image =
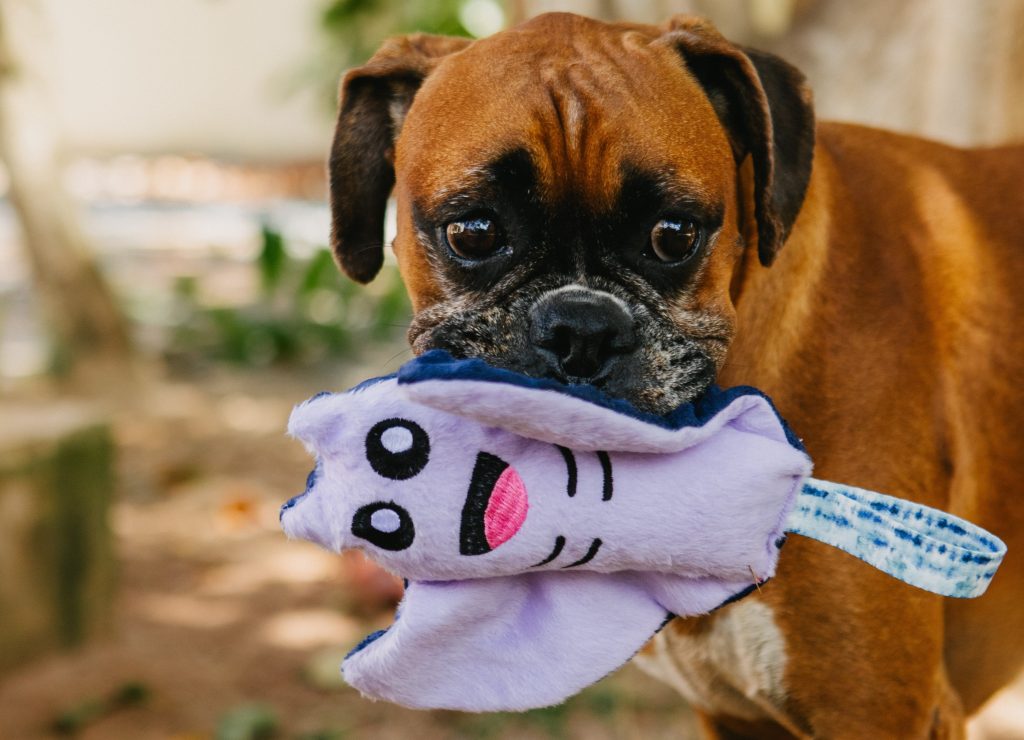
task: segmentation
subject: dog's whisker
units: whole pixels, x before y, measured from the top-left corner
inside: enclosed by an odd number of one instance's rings
[[[383,370],[382,372],[386,373],[388,368],[400,357],[407,354],[413,354],[412,348],[405,348],[392,356],[386,361],[382,364]]]

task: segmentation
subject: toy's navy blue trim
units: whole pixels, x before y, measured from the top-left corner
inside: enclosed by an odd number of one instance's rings
[[[283,518],[283,514],[289,509],[293,507],[309,493],[319,476],[320,464],[319,459],[307,477],[305,490],[301,493],[291,498],[282,505],[279,511],[279,521]],[[317,396],[322,395],[327,392],[323,392]]]
[[[346,654],[343,660],[346,660],[355,654],[359,652],[378,639],[386,634],[387,629],[382,629],[373,632],[367,635],[354,647]]]
[[[711,611],[711,613],[728,605],[743,599],[754,591],[759,589],[771,580],[771,578],[767,578],[757,583],[753,583],[725,600]]]
[[[378,639],[382,637],[393,627],[398,623],[402,615],[402,608],[404,601],[404,596],[402,601],[400,601],[396,608],[392,624],[383,629],[377,630],[367,635],[343,657],[343,662],[358,652],[362,650]],[[409,586],[409,579],[403,579],[403,589],[407,591]]]
[[[683,404],[673,411],[661,416],[639,410],[627,401],[609,396],[596,387],[589,385],[567,385],[549,378],[534,378],[509,370],[493,367],[478,359],[455,359],[445,350],[432,350],[408,362],[399,369],[397,376],[399,384],[411,384],[432,380],[471,380],[502,383],[520,387],[558,392],[660,427],[673,430],[685,427],[701,427],[740,396],[755,395],[765,399],[779,420],[789,443],[798,450],[805,451],[801,442],[778,413],[770,398],[757,389],[747,386],[738,386],[723,390],[714,385],[694,402]]]
[[[367,379],[347,390],[346,393],[353,393],[361,391],[373,386],[381,382],[393,379],[397,377],[397,372],[386,375]],[[324,394],[322,393],[318,394],[314,398]]]

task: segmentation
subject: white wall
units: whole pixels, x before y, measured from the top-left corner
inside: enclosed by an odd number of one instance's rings
[[[307,87],[303,95],[284,94],[303,66],[310,63],[321,40],[317,24],[322,0],[41,0],[48,40],[53,104],[69,150],[88,153],[141,152],[189,152],[262,160],[322,158],[328,145],[331,121],[327,108]]]

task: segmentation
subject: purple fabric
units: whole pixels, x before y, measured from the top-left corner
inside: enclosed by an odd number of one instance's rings
[[[787,436],[782,422],[766,398],[755,394],[740,396],[704,424],[671,429],[597,405],[557,391],[503,384],[488,380],[427,380],[400,386],[410,400],[513,432],[524,437],[569,447],[578,451],[613,450],[623,452],[665,453],[678,451],[709,437],[726,425],[783,443],[787,442]]]
[[[410,582],[395,625],[344,661],[345,678],[365,694],[411,706],[485,711],[526,709],[559,702],[622,664],[646,642],[670,614],[694,615],[708,612],[774,574],[785,521],[801,483],[811,471],[810,459],[788,442],[782,423],[767,400],[757,395],[740,395],[703,426],[666,429],[558,392],[472,380],[441,380],[402,385],[391,378],[346,394],[320,395],[295,409],[288,428],[318,459],[307,490],[281,510],[284,531],[337,551],[354,547]],[[519,493],[508,482],[521,481],[526,500],[525,520],[515,529]],[[516,530],[502,542],[486,535],[490,531]]]
[[[344,394],[319,394],[294,410],[288,428],[318,460],[305,491],[282,507],[281,524],[290,536],[306,538],[334,550],[356,548],[408,582],[395,624],[361,643],[342,664],[346,679],[366,695],[414,707],[477,711],[520,710],[557,703],[625,663],[672,615],[701,615],[743,595],[774,574],[784,531],[791,531],[831,544],[910,584],[940,594],[967,598],[983,594],[1006,552],[999,537],[943,512],[862,489],[809,478],[811,462],[767,398],[752,388],[711,391],[695,405],[685,405],[665,417],[651,417],[588,386],[562,386],[434,352],[406,364],[395,377],[371,380]]]
[[[366,695],[411,707],[490,711],[531,708],[558,703],[625,663],[666,620],[667,615],[642,582],[630,573],[602,574],[580,571],[563,573],[537,572],[510,578],[489,578],[444,582],[410,582],[397,621],[378,639],[351,655],[344,663],[344,678]]]
[[[659,428],[652,431],[659,454],[609,451],[610,489],[606,491],[605,468],[597,452],[573,451],[571,464],[558,446],[416,403],[405,397],[412,390],[387,380],[357,393],[320,396],[293,411],[289,431],[308,445],[319,461],[315,485],[281,519],[286,532],[336,550],[360,548],[389,570],[407,579],[429,581],[515,575],[530,570],[558,570],[583,557],[597,538],[603,544],[585,569],[603,572],[638,570],[751,582],[751,570],[763,578],[772,576],[785,519],[799,483],[810,473],[810,460],[778,435],[765,434],[761,429],[775,416],[762,397],[741,396],[708,425],[671,432]],[[461,533],[470,517],[465,511],[480,451],[495,457],[515,470],[524,483],[529,502],[525,522],[514,536],[489,552],[459,557]],[[421,472],[405,480],[385,479],[366,461],[366,439],[370,429],[383,419],[408,419],[427,431],[430,458]],[[415,530],[411,546],[398,550],[381,549],[352,531],[355,512],[374,503],[396,503],[408,512]],[[587,403],[550,393],[549,410],[562,423],[572,419],[572,407]],[[647,425],[611,412],[600,421],[612,437],[615,423]],[[539,567],[560,536],[566,540],[560,556]],[[505,408],[512,423],[520,409],[533,414],[531,404],[513,403]],[[633,438],[633,449],[645,445],[639,429]],[[672,610],[679,614],[697,613],[677,603]],[[674,434],[674,453],[666,454],[669,434]],[[570,496],[570,470],[574,468],[575,487]],[[463,381],[445,381],[451,387]]]

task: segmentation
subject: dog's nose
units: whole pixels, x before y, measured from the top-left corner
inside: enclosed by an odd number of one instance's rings
[[[633,319],[625,305],[609,293],[581,288],[571,288],[554,291],[545,295],[532,307],[530,314],[532,343],[552,371],[565,380],[596,382],[608,376],[618,361],[636,349],[636,338]]]

